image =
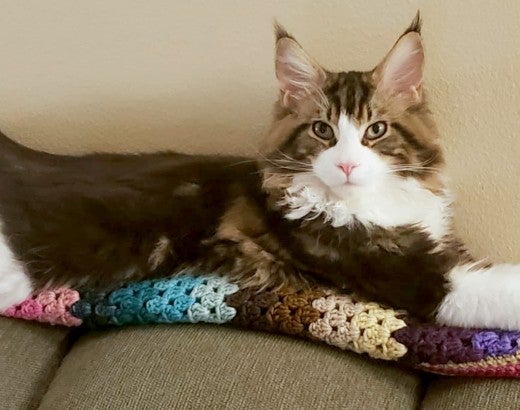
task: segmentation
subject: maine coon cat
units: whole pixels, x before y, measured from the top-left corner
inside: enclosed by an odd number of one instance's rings
[[[380,63],[370,71],[329,72],[307,55],[297,41],[280,26],[276,27],[276,73],[280,90],[271,127],[258,158],[192,156],[169,152],[138,155],[95,154],[78,157],[53,155],[24,147],[2,135],[0,140],[0,310],[23,300],[36,288],[59,285],[116,287],[121,282],[171,274],[186,265],[197,265],[203,270],[223,272],[251,287],[304,286],[319,281],[445,324],[520,329],[520,265],[488,265],[474,260],[453,233],[450,196],[442,176],[444,159],[437,129],[427,104],[423,84],[424,51],[420,34],[420,20],[418,15]]]

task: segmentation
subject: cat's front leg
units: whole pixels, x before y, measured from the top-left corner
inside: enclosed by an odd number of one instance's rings
[[[239,282],[241,287],[255,288],[259,290],[272,289],[278,289],[284,287],[290,287],[294,289],[300,289],[308,287],[310,279],[302,274],[302,270],[297,261],[293,260],[283,248],[273,245],[273,238],[266,234],[253,238],[243,235],[236,235],[233,240],[212,239],[204,242],[204,258],[201,262],[204,271],[218,272],[227,276],[233,281]]]
[[[448,285],[448,292],[439,305],[436,314],[437,323],[454,326],[485,328],[496,328],[508,330],[520,330],[520,265],[508,264],[500,264],[483,267],[479,267],[469,264],[455,266],[447,275]]]
[[[0,312],[4,311],[11,306],[20,303],[28,297],[33,291],[31,280],[25,271],[24,267],[16,258],[6,243],[4,237],[0,235]]]

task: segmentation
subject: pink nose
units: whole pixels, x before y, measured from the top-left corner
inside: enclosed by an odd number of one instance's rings
[[[348,162],[350,163],[339,163],[338,166],[346,175],[347,176],[349,176],[354,168],[358,166],[359,165],[355,164]]]

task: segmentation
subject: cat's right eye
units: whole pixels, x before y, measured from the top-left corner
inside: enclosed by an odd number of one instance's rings
[[[322,139],[325,140],[330,140],[335,137],[334,136],[334,132],[331,126],[325,122],[321,121],[316,121],[315,123],[314,121],[312,128],[313,132],[317,137]]]

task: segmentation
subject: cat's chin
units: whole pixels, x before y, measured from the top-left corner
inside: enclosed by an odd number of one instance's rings
[[[317,175],[316,176],[323,188],[334,193],[347,193],[350,191],[370,188],[370,187],[375,185],[373,181],[364,179],[354,178],[347,179],[342,177],[341,180],[328,181],[324,179]]]
[[[384,189],[385,184],[381,184],[374,182],[368,182],[348,181],[350,182],[339,185],[330,186],[326,186],[327,191],[328,191],[331,198],[336,198],[340,200],[349,200],[353,198],[369,198],[373,197],[376,198],[379,192]]]
[[[345,183],[338,185],[326,185],[327,190],[337,194],[340,193],[347,193],[350,191],[357,190],[363,187],[363,185],[358,183],[350,182],[345,182]]]
[[[362,182],[360,181],[347,181],[341,184],[331,185],[329,185],[325,184],[329,190],[335,193],[346,193],[350,192],[354,190],[366,189],[369,188],[374,185],[374,184]]]
[[[354,181],[346,181],[346,182],[338,186],[341,188],[352,188],[365,186],[366,184],[360,182]]]
[[[334,183],[326,182],[316,174],[305,174],[303,175],[299,175],[293,178],[291,187],[285,192],[290,196],[297,192],[301,192],[305,191],[311,194],[312,197],[319,196],[325,201],[343,200],[348,198],[352,195],[363,195],[363,192],[367,191],[367,195],[371,193],[373,189],[377,190],[376,184],[371,181],[362,181],[356,180],[344,181]]]

